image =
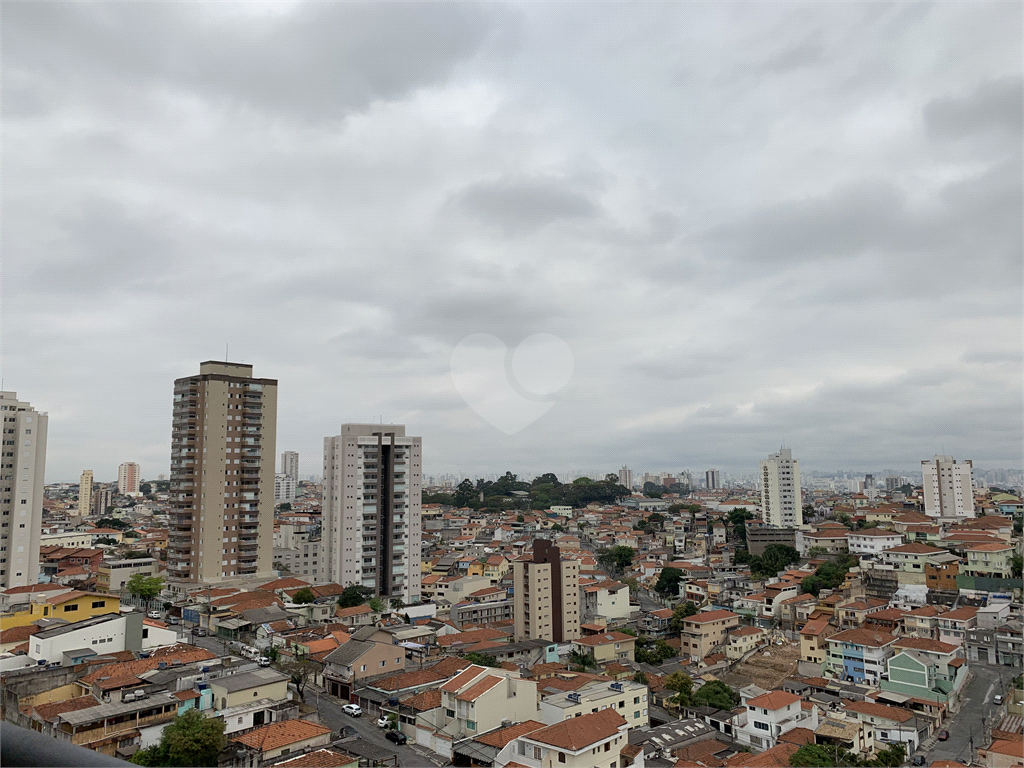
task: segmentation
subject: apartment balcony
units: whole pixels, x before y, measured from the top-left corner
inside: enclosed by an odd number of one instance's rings
[[[168,565],[168,573],[172,578],[185,579],[191,578],[191,568],[186,565],[176,565]]]
[[[257,566],[255,562],[250,563],[240,562],[237,570],[240,575],[246,575],[253,574],[257,572]]]

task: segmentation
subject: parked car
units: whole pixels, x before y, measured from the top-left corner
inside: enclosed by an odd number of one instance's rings
[[[156,610],[152,610],[147,613],[148,618],[153,619],[161,619],[162,616],[160,611]]]
[[[208,635],[207,629],[200,627],[196,627],[192,629],[192,635],[200,637],[204,637]]]
[[[390,720],[386,716],[382,716],[376,720],[375,723],[378,727],[383,728],[387,728],[390,724]]]
[[[344,713],[353,717],[358,717],[362,715],[362,710],[360,706],[355,704],[350,704],[343,705],[342,709]]]
[[[271,666],[271,660],[267,657],[261,656],[257,662],[260,667],[267,667]]]
[[[1001,705],[1003,702],[1003,696],[998,694],[993,697],[993,703],[997,705]]]
[[[167,621],[169,625],[179,625],[180,622],[178,618],[174,617],[168,617]]]
[[[943,730],[938,733],[937,737],[939,741],[945,741],[949,739],[949,734],[948,730]]]
[[[913,766],[924,766],[926,763],[925,757],[922,755],[914,755],[912,762]]]
[[[386,732],[385,737],[391,741],[398,745],[405,745],[407,741],[406,735],[397,730],[391,730]]]

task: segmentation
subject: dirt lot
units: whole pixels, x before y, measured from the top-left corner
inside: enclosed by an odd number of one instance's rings
[[[782,646],[772,646],[766,649],[770,656],[764,656],[764,650],[760,650],[725,674],[720,676],[721,680],[735,689],[747,686],[752,683],[769,690],[778,687],[785,678],[796,673],[800,652],[799,643],[787,643]]]

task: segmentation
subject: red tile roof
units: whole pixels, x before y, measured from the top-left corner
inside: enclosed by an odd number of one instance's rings
[[[484,734],[475,738],[474,740],[483,744],[501,749],[516,738],[538,730],[545,727],[545,724],[534,720],[528,720]]]
[[[291,719],[265,725],[231,740],[264,752],[269,751],[326,734],[330,734],[331,728],[302,719]]]
[[[850,711],[875,717],[887,719],[894,722],[903,723],[913,718],[913,713],[909,710],[877,703],[873,702],[844,700],[845,708]]]
[[[686,618],[685,621],[690,622],[703,623],[728,619],[735,617],[739,619],[739,614],[726,610],[713,610],[715,611],[702,612]]]
[[[291,768],[341,768],[357,762],[359,758],[329,749],[322,748],[282,762],[275,762],[275,767],[287,766]]]
[[[621,726],[627,724],[627,720],[612,709],[606,709],[598,712],[575,717],[530,733],[528,739],[570,751],[577,752],[587,748],[596,743],[617,735]]]
[[[946,654],[955,652],[958,646],[926,638],[910,637],[904,637],[897,640],[894,647],[901,648],[906,648],[916,650],[936,652]]]
[[[785,691],[775,690],[748,700],[746,705],[771,710],[777,710],[800,701],[800,697],[794,694]]]
[[[472,702],[485,693],[503,682],[506,678],[491,675],[487,675],[475,683],[469,688],[456,696],[457,700]]]
[[[826,639],[830,642],[844,642],[871,647],[881,647],[894,642],[897,638],[891,634],[881,629],[872,629],[856,628],[839,632]]]

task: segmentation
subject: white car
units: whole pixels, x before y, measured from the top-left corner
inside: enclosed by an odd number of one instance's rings
[[[343,705],[342,709],[345,714],[355,717],[361,716],[362,710],[360,706],[355,704],[349,704]]]
[[[382,716],[375,721],[376,725],[381,728],[387,728],[390,724],[390,720],[386,717]]]
[[[263,657],[261,656],[257,662],[260,667],[267,667],[271,666],[271,660],[267,657]]]
[[[153,619],[157,619],[157,620],[161,619],[161,615],[160,611],[152,610],[147,613],[148,618]]]

